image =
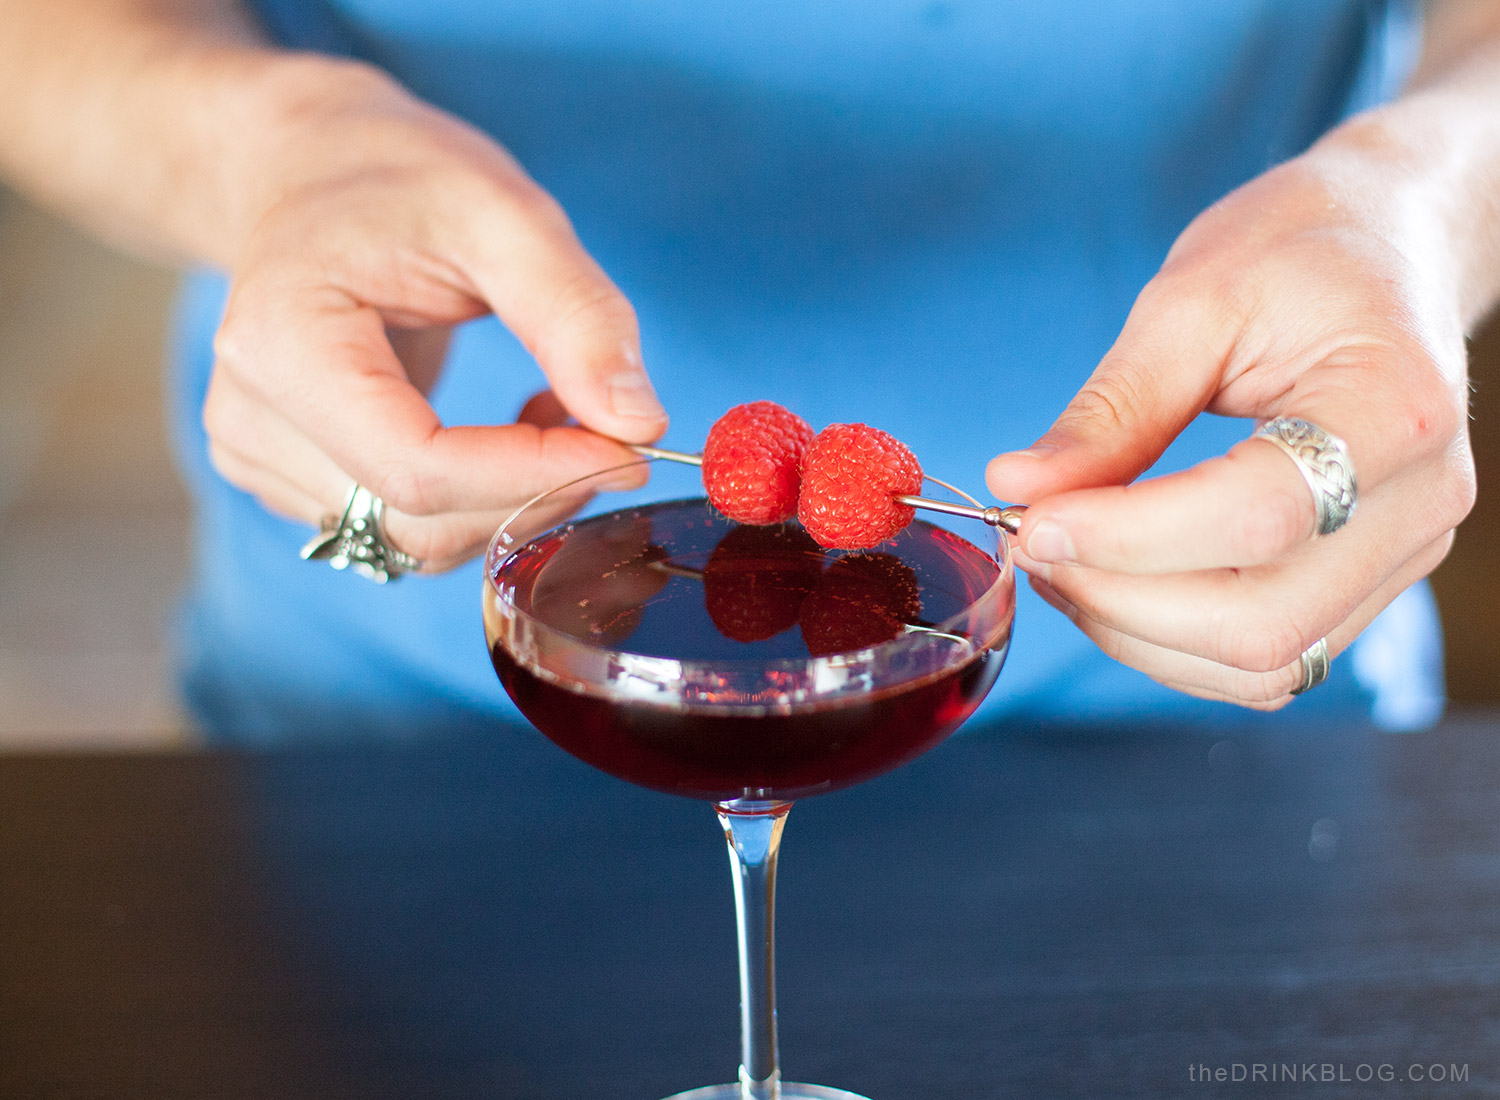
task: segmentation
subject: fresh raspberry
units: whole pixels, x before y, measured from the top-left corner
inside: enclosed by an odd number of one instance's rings
[[[815,540],[825,547],[848,549],[870,548],[895,535],[912,521],[916,510],[893,500],[895,494],[918,494],[924,478],[918,461],[909,448],[885,432],[865,424],[830,424],[809,443],[802,460],[802,486],[797,511],[798,518]]]
[[[796,514],[800,481],[799,468],[801,455],[814,435],[809,423],[772,401],[756,401],[729,409],[711,428],[703,452],[702,473],[710,501],[726,517],[742,523],[765,525],[783,522]]]
[[[889,553],[861,554],[844,557],[827,570],[801,606],[800,627],[806,645],[812,656],[823,656],[870,647],[893,639],[901,633],[904,624],[917,621],[921,610],[920,588],[915,572],[905,563]]]
[[[704,595],[708,614],[720,633],[740,643],[763,641],[796,625],[802,604],[817,584],[822,571],[822,551],[802,529],[789,523],[770,526],[735,526],[719,542],[708,559],[703,574]]]

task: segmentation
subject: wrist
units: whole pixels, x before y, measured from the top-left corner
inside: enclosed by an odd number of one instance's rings
[[[213,74],[211,80],[189,79],[189,87],[211,86],[216,90],[197,106],[190,145],[198,151],[194,166],[205,201],[199,205],[187,244],[195,259],[231,268],[246,241],[264,215],[291,191],[316,179],[352,170],[369,152],[348,125],[353,118],[393,117],[419,110],[419,104],[388,75],[368,64],[313,54],[265,50],[198,55],[185,64]]]
[[[1471,328],[1500,298],[1500,122],[1491,106],[1500,95],[1500,78],[1492,88],[1469,81],[1429,87],[1348,120],[1316,143],[1306,157],[1328,175],[1339,201],[1356,207],[1402,252],[1429,286],[1449,292],[1462,326]]]

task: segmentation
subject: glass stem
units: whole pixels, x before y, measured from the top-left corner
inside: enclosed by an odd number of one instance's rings
[[[727,839],[735,888],[741,994],[741,1043],[742,1059],[739,1078],[741,1100],[779,1100],[780,1089],[775,998],[774,917],[776,864],[782,830],[792,803],[736,799],[715,805]]]

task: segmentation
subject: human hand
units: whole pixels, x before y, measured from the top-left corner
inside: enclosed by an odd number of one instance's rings
[[[232,285],[204,412],[212,460],[223,476],[280,514],[313,524],[338,511],[354,481],[383,498],[388,539],[436,572],[479,553],[504,517],[534,494],[635,457],[616,440],[644,443],[660,437],[667,420],[643,368],[634,309],[583,249],[558,205],[489,138],[412,98],[382,75],[359,67],[321,62],[302,76],[309,84],[275,141],[263,175],[244,183],[248,231],[232,262]],[[550,384],[511,425],[444,427],[425,397],[437,379],[453,326],[493,310],[537,359]],[[628,488],[646,480],[640,468],[622,471],[609,488]],[[561,497],[557,518],[584,503],[586,493]]]
[[[1434,196],[1385,162],[1379,133],[1357,123],[1236,191],[1196,219],[1179,238],[1158,275],[1143,289],[1114,347],[1050,430],[1028,451],[1003,454],[989,464],[987,484],[999,498],[1031,502],[1017,537],[1017,562],[1037,590],[1111,656],[1189,694],[1265,709],[1282,707],[1302,678],[1299,655],[1323,636],[1336,655],[1396,596],[1439,564],[1475,498],[1474,475],[1467,434],[1465,358],[1459,268],[1434,215]],[[1192,418],[1202,411],[1238,417],[1300,416],[1346,441],[1359,482],[1358,508],[1342,531],[1314,538],[1314,499],[1293,461],[1272,443],[1252,439],[1186,471],[1134,483]]]

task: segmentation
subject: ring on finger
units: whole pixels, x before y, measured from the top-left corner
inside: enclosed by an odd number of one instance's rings
[[[1299,684],[1291,689],[1290,695],[1300,695],[1323,683],[1328,677],[1331,666],[1331,658],[1326,638],[1321,638],[1300,655],[1299,660],[1302,679]]]
[[[1306,420],[1290,417],[1279,417],[1264,424],[1253,433],[1252,438],[1263,438],[1279,447],[1292,459],[1313,493],[1316,510],[1316,536],[1330,535],[1347,523],[1357,503],[1357,481],[1348,449],[1343,440]]]
[[[320,531],[301,548],[300,555],[303,560],[327,561],[333,568],[340,570],[352,567],[356,573],[381,584],[422,568],[422,561],[398,549],[388,541],[383,522],[385,501],[357,483],[349,491],[341,518],[326,517]]]

